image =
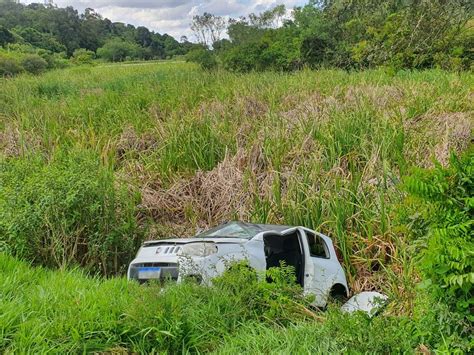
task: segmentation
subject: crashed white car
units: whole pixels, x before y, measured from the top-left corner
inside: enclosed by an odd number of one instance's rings
[[[281,262],[294,267],[298,283],[302,286],[306,293],[315,295],[314,306],[325,306],[330,296],[345,298],[348,294],[348,287],[344,271],[337,258],[331,239],[324,235],[304,227],[293,227],[278,225],[254,224],[239,222],[229,222],[188,239],[170,239],[145,242],[130,265],[128,271],[128,278],[142,282],[153,279],[164,279],[169,278],[179,281],[184,277],[191,276],[208,283],[214,277],[224,272],[233,261],[247,260],[251,268],[260,271],[264,271],[269,268],[279,266]]]

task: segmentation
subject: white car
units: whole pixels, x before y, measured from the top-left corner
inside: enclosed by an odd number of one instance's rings
[[[179,281],[186,276],[193,276],[206,283],[210,283],[212,278],[223,273],[232,262],[246,260],[250,267],[258,271],[264,271],[271,267],[279,266],[281,261],[294,267],[297,281],[303,288],[306,294],[313,294],[315,298],[314,305],[322,307],[326,305],[329,297],[347,297],[349,292],[344,271],[337,258],[331,239],[324,235],[304,227],[293,227],[278,225],[254,224],[239,222],[229,222],[187,239],[170,239],[145,242],[129,266],[128,278],[144,282],[148,280],[170,278]]]

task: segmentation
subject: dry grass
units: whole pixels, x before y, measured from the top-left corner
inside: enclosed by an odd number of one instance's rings
[[[400,87],[389,85],[383,85],[379,86],[371,85],[360,85],[356,86],[349,86],[343,94],[344,96],[343,100],[342,100],[347,107],[351,107],[364,106],[366,100],[375,108],[381,111],[389,109],[399,105],[404,98],[405,97],[404,92]]]
[[[456,112],[454,113],[444,113],[435,115],[431,114],[427,114],[419,117],[412,121],[406,122],[405,128],[408,132],[415,131],[411,134],[422,141],[417,144],[419,148],[415,152],[418,165],[424,167],[432,167],[434,158],[444,166],[448,165],[450,153],[454,152],[458,153],[463,151],[472,143],[473,137],[472,133],[474,128],[474,112]]]
[[[309,120],[317,120],[320,122],[326,122],[329,118],[329,114],[336,104],[336,100],[331,96],[325,96],[318,92],[313,92],[303,96],[286,96],[283,100],[283,107],[288,107],[288,110],[282,112],[281,114],[282,118],[286,120],[288,125],[290,128],[301,125]]]
[[[241,219],[247,219],[250,200],[250,196],[247,191],[244,180],[245,158],[241,152],[232,157],[227,156],[215,169],[207,172],[199,171],[190,178],[184,178],[176,180],[168,189],[160,188],[156,189],[148,186],[142,190],[142,203],[145,208],[158,223],[165,225],[171,224],[183,226],[174,235],[185,235],[194,234],[196,228],[206,228],[218,223],[234,218]]]
[[[115,149],[117,153],[118,158],[121,159],[126,155],[132,153],[141,153],[153,149],[158,146],[158,142],[154,135],[151,133],[138,134],[135,129],[131,126],[127,126],[123,131],[121,135],[117,141]]]
[[[246,96],[237,96],[234,102],[234,110],[239,113],[244,117],[249,118],[257,118],[265,116],[269,111],[268,105],[264,102],[254,97]]]
[[[353,239],[358,240],[359,249],[355,250],[351,258],[352,264],[356,270],[356,277],[349,279],[351,291],[355,293],[363,291],[380,291],[386,280],[386,275],[382,272],[382,266],[386,265],[390,265],[395,261],[394,257],[396,254],[396,247],[391,239],[392,235],[379,236],[375,236],[371,238],[364,238],[353,234]]]
[[[22,131],[13,125],[10,124],[5,127],[3,131],[0,131],[0,155],[3,155],[7,157],[18,157],[24,154],[28,151],[32,151],[35,149],[40,149],[41,143],[38,137],[29,132]]]

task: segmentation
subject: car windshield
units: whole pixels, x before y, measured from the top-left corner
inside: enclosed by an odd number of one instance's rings
[[[206,238],[210,237],[215,238],[245,238],[249,239],[253,237],[261,231],[258,227],[254,225],[241,222],[232,222],[221,225],[197,235],[196,237]]]

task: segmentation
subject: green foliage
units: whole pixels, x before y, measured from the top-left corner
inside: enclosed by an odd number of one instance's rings
[[[212,121],[204,119],[202,120],[191,120],[185,123],[183,121],[170,124],[168,128],[169,132],[168,139],[158,153],[158,165],[163,175],[168,177],[179,171],[212,170],[223,158],[226,150],[226,146],[222,138],[213,130]]]
[[[8,271],[0,271],[0,293],[11,288],[18,293],[0,296],[0,337],[10,352],[47,352],[120,351],[120,346],[131,352],[162,351],[180,351],[183,343],[189,351],[243,351],[247,342],[249,351],[295,353],[320,352],[333,353],[353,351],[362,353],[413,352],[426,346],[430,351],[469,351],[465,317],[442,304],[447,302],[429,293],[427,302],[420,305],[414,300],[432,289],[414,289],[419,276],[414,269],[424,238],[418,244],[406,238],[394,220],[393,205],[403,202],[398,176],[404,176],[412,166],[430,164],[430,157],[447,146],[461,150],[471,141],[465,127],[470,127],[472,72],[449,73],[441,70],[409,71],[371,70],[360,72],[333,70],[236,74],[224,71],[212,74],[185,62],[142,65],[77,66],[36,76],[20,76],[0,83],[0,155],[6,157],[0,171],[9,175],[7,184],[0,178],[1,203],[14,216],[0,216],[2,227],[2,248],[16,249],[16,240],[27,246],[29,238],[61,236],[66,227],[72,239],[84,230],[95,245],[111,245],[110,234],[120,247],[141,234],[139,229],[119,226],[150,225],[146,239],[193,234],[197,227],[232,218],[312,227],[332,237],[353,290],[357,287],[379,288],[393,300],[381,318],[366,319],[363,315],[347,317],[336,310],[303,319],[299,311],[290,319],[277,305],[303,301],[293,294],[286,299],[272,298],[271,285],[257,286],[265,302],[253,303],[251,315],[233,298],[226,299],[206,288],[191,283],[166,289],[85,278],[77,273],[37,271],[13,260]],[[138,212],[135,207],[138,201],[119,186],[144,192]],[[39,244],[24,259],[37,258],[51,244]],[[118,256],[118,264],[127,265],[137,246]],[[252,291],[239,286],[239,298],[250,304]],[[67,219],[48,206],[50,200],[67,212]],[[417,237],[424,236],[427,223],[418,219]],[[103,260],[95,253],[89,269]],[[231,285],[227,283],[222,293],[231,294]],[[116,254],[114,249],[104,252],[105,258]],[[71,220],[76,220],[83,229],[73,228]],[[7,225],[17,234],[3,233]],[[110,194],[93,187],[102,184]],[[40,213],[43,201],[49,212]],[[111,193],[115,198],[115,209],[111,207]],[[77,209],[68,205],[77,200]]]
[[[140,46],[132,42],[125,41],[118,38],[114,38],[106,42],[103,47],[102,47],[97,50],[97,55],[101,58],[113,62],[119,62],[132,59],[137,59],[142,58],[143,53]]]
[[[162,58],[162,59],[184,54],[195,45],[187,41],[180,43],[172,37],[166,34],[162,35],[151,31],[141,26],[137,27],[119,22],[113,22],[103,17],[91,8],[86,8],[82,14],[70,6],[64,8],[39,4],[32,4],[26,5],[8,0],[0,2],[0,29],[0,46],[13,42],[28,43],[36,48],[40,48],[59,53],[65,51],[68,56],[72,56],[75,50],[82,48],[95,52],[112,38],[116,37],[139,46],[143,53],[142,59]],[[13,41],[10,35],[16,37]]]
[[[415,208],[420,212],[424,222],[426,235],[421,238],[425,244],[421,259],[420,266],[425,278],[424,285],[434,290],[438,296],[471,321],[474,321],[472,314],[474,303],[474,200],[474,150],[471,149],[460,158],[452,155],[450,167],[445,169],[438,165],[434,170],[419,170],[406,181],[406,188],[409,193],[418,198]]]
[[[136,250],[140,238],[134,218],[136,198],[128,196],[128,192],[116,186],[110,171],[105,167],[100,166],[97,156],[86,152],[72,153],[57,153],[49,162],[38,156],[6,159],[0,162],[0,226],[1,244],[14,255],[44,265],[59,267],[81,265],[89,270],[102,272],[108,274],[119,272]]]
[[[4,56],[0,54],[0,77],[10,77],[18,74],[22,72],[24,70],[23,69],[16,59],[9,56]]]
[[[66,47],[57,41],[56,38],[49,33],[44,33],[40,32],[33,28],[20,28],[15,30],[15,33],[19,36],[26,42],[31,45],[35,47],[58,53],[66,51]]]
[[[412,353],[420,348],[447,352],[455,349],[459,339],[439,333],[443,326],[436,318],[440,308],[437,303],[417,303],[417,309],[411,317],[401,317],[385,314],[370,318],[361,313],[350,315],[342,313],[331,305],[325,313],[308,309],[308,300],[302,294],[302,290],[291,282],[292,271],[287,268],[270,270],[274,282],[268,283],[243,264],[232,267],[211,286],[199,285],[190,280],[179,284],[167,284],[162,288],[159,284],[142,285],[119,278],[106,280],[88,277],[79,271],[53,271],[33,267],[0,253],[0,351],[8,353],[26,352],[42,353],[54,350],[61,353],[96,352],[165,353],[211,352],[220,353],[338,353],[350,351],[356,353]]]
[[[44,72],[47,68],[48,66],[48,62],[40,56],[35,54],[31,54],[26,56],[22,58],[21,63],[22,67],[28,72],[34,74],[40,74]]]
[[[4,46],[9,43],[13,43],[15,39],[12,33],[2,26],[0,24],[0,47],[3,46]]]
[[[251,42],[240,45],[233,46],[222,54],[222,60],[224,68],[230,71],[240,72],[243,73],[251,71],[257,69],[257,65],[259,64],[261,51],[260,44],[256,42]]]
[[[472,10],[466,0],[437,1],[385,1],[367,0],[354,2],[349,0],[331,0],[329,1],[311,1],[306,5],[294,9],[292,21],[285,21],[275,24],[275,14],[279,13],[277,7],[260,15],[250,14],[249,18],[233,19],[229,21],[228,33],[231,43],[225,51],[219,50],[225,68],[240,72],[252,70],[294,70],[306,65],[311,67],[332,66],[344,68],[364,68],[380,66],[388,66],[396,69],[438,67],[454,70],[470,69],[473,60],[471,47],[474,37],[472,31]]]
[[[198,48],[190,51],[186,56],[186,61],[196,63],[200,65],[202,69],[210,71],[216,69],[218,64],[215,55],[210,50],[203,48]]]
[[[85,49],[81,48],[74,51],[72,58],[73,63],[80,65],[85,64],[92,64],[95,57],[95,53],[92,51]]]

